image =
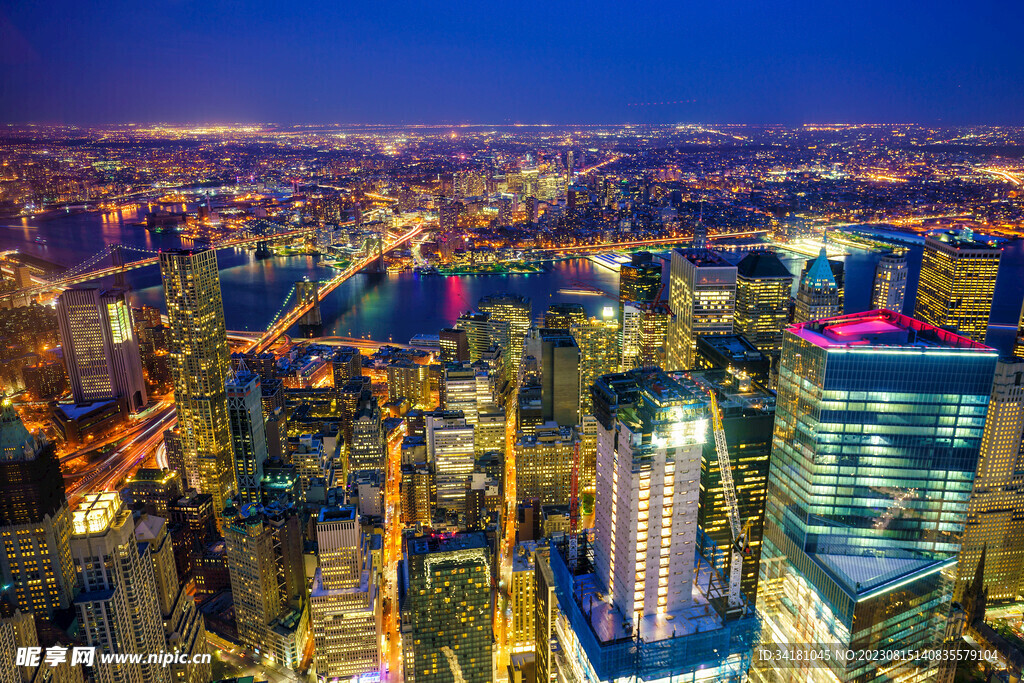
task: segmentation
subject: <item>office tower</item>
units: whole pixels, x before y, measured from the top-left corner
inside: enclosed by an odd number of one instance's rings
[[[883,254],[876,267],[871,299],[871,308],[891,310],[898,313],[902,312],[906,293],[908,269],[906,251],[898,250]]]
[[[539,360],[541,367],[541,404],[543,421],[554,421],[560,425],[573,426],[579,423],[580,389],[580,349],[572,335],[564,330],[542,328],[531,331],[531,337],[528,341],[528,354]]]
[[[192,598],[179,580],[171,537],[166,518],[144,514],[135,518],[135,538],[141,544],[147,544],[152,562],[157,600],[162,619],[165,643],[163,648],[165,652],[176,651],[190,658],[188,663],[170,665],[170,680],[175,683],[204,683],[210,680],[212,664],[197,661],[197,656],[208,653],[205,624]]]
[[[349,679],[373,672],[379,667],[378,630],[375,617],[376,595],[370,563],[366,561],[357,512],[353,506],[321,507],[316,525],[318,567],[313,578],[310,598],[314,643],[314,663],[318,680]]]
[[[658,299],[662,289],[662,263],[653,261],[652,255],[648,252],[638,252],[633,254],[630,262],[621,265],[619,273],[619,291],[618,295],[620,322],[624,306],[630,302],[652,303]]]
[[[227,549],[227,561],[239,639],[245,646],[269,654],[281,667],[298,668],[307,643],[309,618],[302,554],[302,537],[299,518],[294,508],[273,506],[246,506],[240,511],[233,507],[225,510],[222,526]]]
[[[470,360],[468,337],[465,330],[453,328],[445,328],[439,331],[440,362],[465,362]]]
[[[163,651],[166,645],[150,546],[136,541],[133,518],[115,492],[87,493],[72,514],[73,533],[70,544],[77,575],[77,596],[74,603],[86,642],[101,653],[139,653],[144,655]],[[96,673],[100,682],[169,682],[170,669],[153,662],[131,663],[104,663],[97,656]]]
[[[969,229],[958,232],[948,231],[926,236],[914,315],[921,320],[937,326],[955,330],[975,341],[983,343],[985,339],[1001,256],[1001,249],[976,240]]]
[[[371,398],[360,406],[352,423],[352,439],[348,457],[349,471],[364,470],[376,470],[383,471],[385,467],[386,446],[381,419],[381,412],[376,398]]]
[[[145,407],[147,396],[138,343],[134,331],[131,308],[122,292],[101,292],[97,289],[68,289],[58,297],[58,319],[64,357],[75,403],[84,403],[117,397],[125,401],[130,411],[135,412]]]
[[[542,505],[568,505],[571,499],[573,466],[578,453],[579,439],[572,428],[550,423],[535,428],[533,433],[522,433],[515,445],[516,453],[516,496],[519,501],[539,500]]]
[[[492,680],[491,586],[490,559],[483,533],[468,533],[445,538],[425,537],[410,539],[408,545],[409,585],[403,622],[409,626],[406,674],[418,683],[461,681],[488,683]]]
[[[569,330],[573,324],[581,323],[587,320],[586,312],[582,304],[576,303],[559,303],[549,305],[544,315],[544,327],[550,329],[556,329]]]
[[[351,347],[340,347],[335,352],[331,360],[332,366],[333,386],[337,389],[342,388],[349,380],[362,375],[362,356],[358,349]]]
[[[441,406],[444,410],[453,411],[462,411],[468,424],[475,426],[478,420],[478,408],[480,404],[478,392],[478,369],[475,364],[463,363],[448,363],[444,368],[440,392]],[[489,403],[491,399],[487,386],[487,373],[485,368],[482,380],[485,386],[484,393],[484,403]]]
[[[169,506],[183,496],[182,478],[179,472],[167,469],[141,468],[127,480],[121,493],[126,503],[134,509],[139,509],[151,515],[167,518],[169,514]]]
[[[754,605],[756,600],[775,409],[775,396],[762,386],[737,373],[724,370],[706,370],[692,373],[692,378],[703,391],[715,393],[722,417],[740,519],[744,529],[750,553],[744,558],[741,589],[748,604]],[[697,521],[699,527],[722,551],[731,549],[733,542],[715,442],[708,438],[702,450],[700,494]],[[732,552],[725,552],[722,574],[728,577],[732,559]]]
[[[764,353],[771,353],[781,350],[782,332],[788,323],[788,308],[793,279],[792,275],[775,253],[768,251],[752,251],[737,264],[736,308],[734,329],[736,333],[743,335]]]
[[[512,353],[510,342],[511,327],[507,321],[495,318],[489,313],[474,313],[468,312],[461,315],[455,323],[455,327],[466,332],[469,349],[469,359],[474,362],[480,360],[481,356],[491,345],[496,344]],[[512,373],[511,362],[508,372]]]
[[[726,261],[716,252],[706,249],[683,250],[678,248],[673,250],[671,263],[669,305],[675,317],[669,328],[666,350],[666,362],[670,370],[687,370],[693,368],[697,336],[728,334],[733,332],[736,291],[737,268]]]
[[[404,398],[408,400],[413,408],[428,410],[434,407],[430,389],[430,373],[429,366],[415,363],[408,360],[398,360],[388,364],[386,370],[388,381],[388,399],[392,401]]]
[[[1024,358],[1003,358],[997,363],[973,489],[968,508],[959,563],[958,592],[963,589],[973,576],[983,549],[986,553],[983,582],[990,601],[1014,600],[1024,588],[1024,478],[1020,466],[1021,440],[1024,426]]]
[[[622,323],[620,344],[621,352],[621,366],[624,371],[638,367],[662,366],[669,327],[672,316],[669,306],[665,302],[648,303],[627,303],[622,312]]]
[[[31,436],[8,399],[4,399],[0,414],[0,479],[3,483],[3,494],[0,498],[0,538],[4,546],[0,556],[0,580],[4,586],[11,586],[10,593],[20,610],[45,615],[69,606],[74,589],[75,575],[69,547],[71,525],[63,478],[54,445],[45,441],[41,433]]]
[[[737,375],[743,375],[765,386],[769,385],[771,374],[771,357],[757,349],[744,335],[735,334],[722,336],[698,338],[695,369],[726,369]]]
[[[592,410],[592,398],[590,389],[596,378],[604,374],[616,372],[620,369],[619,340],[619,324],[614,318],[609,317],[604,319],[593,318],[573,326],[570,331],[578,346],[580,355],[579,368],[579,378],[580,416],[590,414]]]
[[[438,411],[425,415],[426,440],[428,463],[432,465],[435,477],[436,495],[436,506],[456,511],[463,511],[465,506],[465,495],[474,466],[475,459],[474,428],[466,423],[464,416],[458,412]]]
[[[482,297],[478,302],[478,308],[481,312],[490,314],[492,321],[508,323],[508,342],[503,345],[499,339],[495,339],[490,343],[498,343],[508,350],[509,371],[512,377],[517,373],[523,354],[524,343],[531,324],[531,300],[525,296],[509,293],[500,293]]]
[[[490,453],[496,453],[505,454],[506,446],[506,411],[504,407],[493,404],[489,404],[480,408],[474,431],[474,449],[478,457]]]
[[[182,454],[189,487],[211,495],[216,509],[221,511],[235,483],[231,458],[225,387],[229,358],[216,254],[212,249],[162,251],[159,256],[170,331],[170,361]]]
[[[263,465],[268,456],[267,440],[261,401],[261,384],[259,375],[249,370],[242,361],[237,370],[228,377],[225,386],[228,414],[228,420],[239,504],[260,503],[260,484],[263,477]]]
[[[595,416],[598,422],[594,553],[597,575],[607,589],[613,605],[636,627],[644,616],[674,612],[691,604],[701,460],[707,429],[707,400],[700,392],[684,387],[656,368],[602,376],[594,386]]]
[[[418,524],[429,525],[433,514],[431,488],[433,478],[426,463],[402,465],[402,475],[400,487],[401,513],[400,517],[403,524],[408,525]]]
[[[809,262],[802,273],[797,293],[794,322],[801,323],[843,315],[843,288],[841,283],[836,277],[832,263],[828,260],[825,247],[822,247],[817,258]]]
[[[757,605],[764,618],[764,643],[830,643],[842,649],[927,650],[941,642],[980,445],[997,352],[968,339],[891,311],[875,311],[793,326],[784,332]],[[907,661],[833,661],[826,666],[797,664],[776,674],[786,680],[919,680],[930,675],[929,662]]]
[[[556,585],[548,557],[544,556],[535,556],[535,569],[534,587],[535,603],[534,628],[535,680],[544,683],[555,680],[557,667],[553,661],[552,640],[555,634],[555,625],[558,603],[556,593]]]

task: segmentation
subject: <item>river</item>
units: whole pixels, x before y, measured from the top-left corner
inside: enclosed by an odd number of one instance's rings
[[[436,334],[440,328],[450,325],[459,314],[474,307],[479,297],[503,290],[531,297],[535,319],[552,303],[579,302],[594,316],[605,306],[616,305],[617,274],[586,259],[573,259],[549,264],[544,272],[529,275],[427,276],[414,273],[392,274],[358,274],[337,288],[321,305],[325,334],[362,337],[405,343],[416,333]],[[109,214],[95,213],[60,214],[42,220],[0,219],[0,249],[22,251],[65,266],[75,265],[110,244],[118,243],[149,250],[182,246],[175,234],[154,234],[131,224],[141,219],[133,210]],[[326,280],[337,272],[311,256],[274,257],[258,261],[250,250],[232,249],[218,251],[226,323],[229,330],[252,331],[264,329],[278,311],[294,282],[303,278]],[[1004,351],[1010,349],[1024,293],[1024,241],[1015,241],[1005,246],[992,313],[989,343]],[[866,310],[878,254],[853,249],[846,260],[846,312]],[[163,308],[163,296],[157,267],[129,272],[128,279],[134,302]],[[910,272],[905,312],[912,313],[922,248],[910,249]],[[602,290],[607,296],[560,295],[557,290],[581,284]],[[780,256],[790,270],[798,274],[806,257],[781,251]],[[729,260],[737,261],[743,254],[725,253]],[[142,256],[127,251],[126,261]]]

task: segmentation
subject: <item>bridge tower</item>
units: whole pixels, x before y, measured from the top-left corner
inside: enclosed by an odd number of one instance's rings
[[[299,318],[298,323],[302,336],[307,338],[322,337],[323,329],[318,292],[319,286],[317,282],[305,279],[295,283],[295,293],[298,304],[302,305],[308,303],[312,304],[311,308]]]
[[[121,291],[127,291],[128,287],[124,271],[122,268],[124,264],[122,245],[119,243],[111,246],[111,253],[112,265],[118,269],[114,275],[114,288]]]
[[[255,258],[260,259],[265,259],[271,257],[272,253],[269,248],[269,242],[266,240],[261,240],[257,242],[255,254]]]

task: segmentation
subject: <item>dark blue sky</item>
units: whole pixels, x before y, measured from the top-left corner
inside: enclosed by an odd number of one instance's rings
[[[728,0],[647,2],[630,0],[482,2],[195,0],[53,0],[46,2],[0,0],[0,120],[18,122],[362,122],[413,123],[504,122],[593,123],[702,121],[763,123],[862,122],[1024,123],[1024,51],[1021,47],[1024,2],[872,0],[868,1]],[[686,101],[673,105],[628,106],[632,103]]]

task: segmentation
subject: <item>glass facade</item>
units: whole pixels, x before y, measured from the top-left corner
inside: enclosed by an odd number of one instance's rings
[[[952,583],[977,462],[997,352],[969,340],[886,310],[797,325],[786,331],[781,360],[758,602],[764,613],[769,638],[778,643],[837,644],[843,648],[914,649],[931,646],[942,633],[941,621],[952,595]],[[915,660],[818,664],[807,670],[807,680],[922,680],[932,675]],[[776,680],[789,680],[793,672],[785,669]]]

